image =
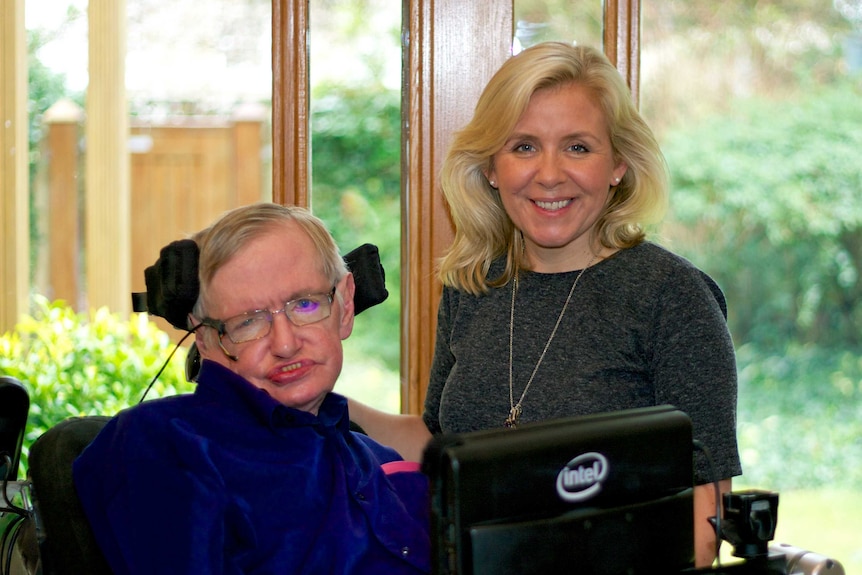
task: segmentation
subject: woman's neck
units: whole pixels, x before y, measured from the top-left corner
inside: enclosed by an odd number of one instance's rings
[[[592,248],[588,247],[578,250],[544,249],[535,250],[528,247],[525,252],[525,261],[528,268],[532,271],[539,273],[557,273],[581,270],[609,257],[619,250],[596,245]]]

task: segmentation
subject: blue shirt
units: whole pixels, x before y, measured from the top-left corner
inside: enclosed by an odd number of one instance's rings
[[[220,365],[204,361],[195,393],[154,400],[127,409],[115,416],[73,464],[77,493],[108,562],[116,574],[238,574],[243,573],[387,575],[428,573],[430,569],[428,478],[401,462],[396,452],[378,444],[366,436],[350,431],[346,399],[333,393],[326,397],[317,416],[281,405],[264,391]]]

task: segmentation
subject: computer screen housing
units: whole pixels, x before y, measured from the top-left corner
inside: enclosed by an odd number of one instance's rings
[[[436,436],[425,451],[422,466],[431,483],[432,572],[436,575],[524,575],[556,573],[600,574],[635,573],[673,573],[693,566],[693,459],[691,422],[687,415],[671,406],[660,406],[526,424],[516,429],[500,429]]]

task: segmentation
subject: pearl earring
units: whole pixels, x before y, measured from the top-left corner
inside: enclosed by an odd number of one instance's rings
[[[617,177],[616,179],[615,177],[615,182],[618,184],[621,180],[621,178]]]
[[[496,189],[497,185],[495,180],[489,180],[489,183],[491,187]]]

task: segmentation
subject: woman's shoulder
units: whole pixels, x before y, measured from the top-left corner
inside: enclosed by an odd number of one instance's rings
[[[645,241],[636,246],[619,251],[614,257],[619,257],[631,265],[646,266],[663,269],[671,268],[697,270],[698,269],[691,261],[663,246],[653,242]]]
[[[492,282],[498,279],[504,274],[506,267],[506,257],[498,257],[488,263],[488,269],[486,275],[486,282]],[[481,297],[481,295],[475,295],[459,287],[452,285],[443,285],[443,292],[444,298],[452,298],[457,299],[462,298],[469,299],[473,299]]]
[[[622,273],[631,277],[640,278],[640,285],[650,277],[658,286],[664,286],[671,283],[678,288],[670,291],[677,292],[682,285],[687,285],[696,291],[706,288],[719,305],[726,318],[727,310],[725,296],[718,284],[709,274],[698,267],[691,261],[665,247],[653,242],[643,242],[636,246],[619,252],[613,257],[619,257],[619,265],[615,268],[618,273]]]

